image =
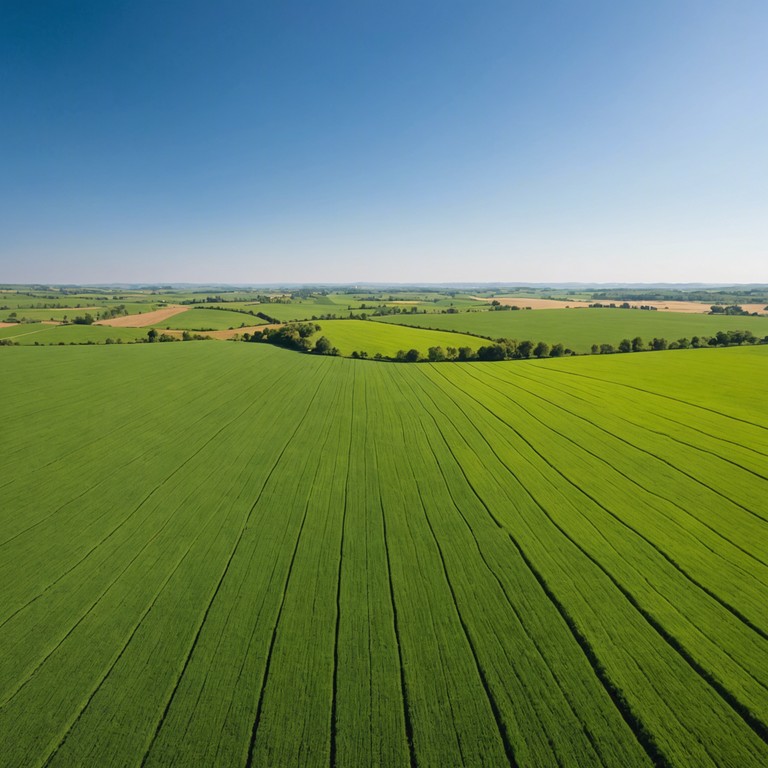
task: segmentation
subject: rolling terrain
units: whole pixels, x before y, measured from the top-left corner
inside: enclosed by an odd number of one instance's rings
[[[768,412],[765,399],[768,347],[501,363],[389,364],[296,354],[265,345],[204,343],[0,349],[3,458],[0,495],[0,733],[6,733],[0,765],[487,766],[763,766],[768,764]]]

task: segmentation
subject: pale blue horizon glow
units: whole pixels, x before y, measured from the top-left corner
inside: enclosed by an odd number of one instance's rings
[[[113,282],[322,283],[383,282],[768,282],[768,46],[768,5],[762,2],[424,2],[336,2],[320,4],[185,3],[11,2],[0,9],[3,123],[0,129],[0,282],[105,283]]]

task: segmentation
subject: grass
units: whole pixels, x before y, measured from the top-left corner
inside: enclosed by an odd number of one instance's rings
[[[760,338],[768,334],[768,317],[692,315],[674,312],[609,309],[555,309],[553,310],[489,311],[439,315],[401,315],[383,318],[381,322],[477,334],[493,338],[505,338],[541,340],[550,344],[561,343],[577,352],[588,352],[592,344],[610,343],[616,346],[623,339],[639,336],[646,342],[655,337],[664,337],[669,341],[696,335],[713,335],[720,330],[750,330]]]
[[[3,452],[0,498],[0,721],[4,765],[445,765],[762,766],[768,764],[768,569],[766,347],[500,363],[392,365],[291,353],[268,345],[211,343],[1,349],[0,406]]]
[[[426,330],[357,320],[317,321],[321,328],[314,338],[325,336],[339,349],[342,355],[349,356],[354,351],[366,351],[371,358],[378,353],[386,357],[395,357],[400,350],[416,349],[425,357],[431,346],[454,347],[468,346],[474,350],[483,343],[476,337],[461,334]]]

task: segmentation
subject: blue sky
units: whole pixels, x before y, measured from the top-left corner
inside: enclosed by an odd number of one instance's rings
[[[0,3],[0,282],[216,281],[220,282],[507,281],[768,282],[768,5],[764,2],[534,2],[413,2],[362,0],[343,2],[43,1]]]

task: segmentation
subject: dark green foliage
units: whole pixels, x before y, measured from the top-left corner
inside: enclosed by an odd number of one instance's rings
[[[711,305],[709,314],[736,315],[749,315],[750,313],[742,308],[740,305],[730,305],[726,306],[722,305]]]
[[[314,323],[293,323],[274,328],[267,328],[255,331],[250,338],[250,342],[262,342],[299,351],[307,352],[313,349],[310,337],[315,333],[321,330],[320,326]]]

